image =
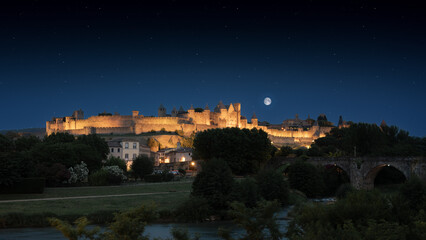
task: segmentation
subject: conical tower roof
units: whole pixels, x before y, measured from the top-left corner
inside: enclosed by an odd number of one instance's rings
[[[204,109],[205,110],[210,110],[208,105],[207,103]]]
[[[220,101],[218,105],[219,109],[226,109],[226,106],[224,105],[222,101]]]
[[[253,113],[253,115],[251,119],[257,119],[257,117],[255,113]]]

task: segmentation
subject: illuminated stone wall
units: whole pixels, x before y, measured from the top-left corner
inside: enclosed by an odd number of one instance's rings
[[[251,129],[254,128],[261,129],[267,133],[274,142],[285,144],[294,144],[307,145],[317,138],[322,137],[331,130],[331,127],[325,127],[313,126],[308,130],[304,130],[300,128],[296,130],[274,129],[263,126],[258,126],[258,122],[256,118],[252,119],[250,124],[246,118],[241,118],[241,104],[236,103],[219,109],[215,111],[211,111],[207,108],[202,112],[195,112],[193,108],[189,109],[187,113],[180,114],[176,117],[145,117],[134,110],[131,115],[93,116],[86,119],[81,119],[73,117],[56,118],[46,122],[46,131],[47,135],[57,132],[67,132],[74,135],[83,135],[95,133],[100,134],[138,134],[146,132],[164,130],[169,132],[182,131],[187,137],[194,132],[217,128],[236,127]]]

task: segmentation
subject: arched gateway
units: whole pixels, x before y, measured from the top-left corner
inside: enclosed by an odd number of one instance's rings
[[[358,189],[372,189],[374,186],[374,181],[379,171],[386,166],[391,166],[400,171],[404,175],[406,179],[410,179],[412,176],[416,175],[426,182],[426,159],[423,157],[376,157],[354,158],[349,157],[331,158],[314,157],[307,160],[306,161],[311,164],[324,166],[329,165],[334,165],[340,168],[348,174],[351,184]],[[284,164],[294,162],[294,159],[285,159],[282,163]]]

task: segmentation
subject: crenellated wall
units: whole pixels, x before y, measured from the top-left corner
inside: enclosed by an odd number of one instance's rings
[[[308,130],[304,130],[301,127],[296,130],[269,128],[265,126],[258,126],[258,121],[256,117],[252,118],[250,124],[245,117],[241,117],[241,104],[237,103],[226,106],[226,108],[221,102],[220,109],[215,108],[215,111],[211,111],[207,108],[202,112],[197,112],[192,108],[186,112],[180,113],[174,117],[167,117],[165,112],[162,110],[162,117],[145,117],[137,111],[132,111],[132,115],[117,115],[93,116],[86,119],[69,116],[62,118],[54,118],[50,121],[46,121],[46,131],[47,135],[57,132],[67,132],[74,135],[79,135],[95,133],[100,134],[138,134],[146,132],[164,130],[169,132],[182,131],[187,136],[193,133],[210,129],[217,128],[235,127],[253,129],[251,128],[261,129],[267,133],[273,142],[285,144],[296,144],[307,145],[319,137],[323,137],[327,133],[331,131],[331,127],[325,127],[313,126]],[[79,116],[83,116],[82,110]]]

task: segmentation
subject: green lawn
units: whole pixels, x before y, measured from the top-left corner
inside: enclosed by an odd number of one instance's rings
[[[64,197],[87,196],[99,196],[104,195],[127,194],[150,193],[162,193],[143,196],[131,196],[109,197],[82,199],[70,199],[60,200],[40,201],[0,203],[0,216],[10,213],[37,214],[49,212],[59,215],[86,215],[103,211],[117,211],[130,209],[147,203],[155,203],[158,210],[165,209],[172,210],[189,197],[192,182],[188,181],[184,182],[152,183],[133,185],[94,187],[56,188],[47,188],[44,194],[0,195],[0,200],[34,199]]]

